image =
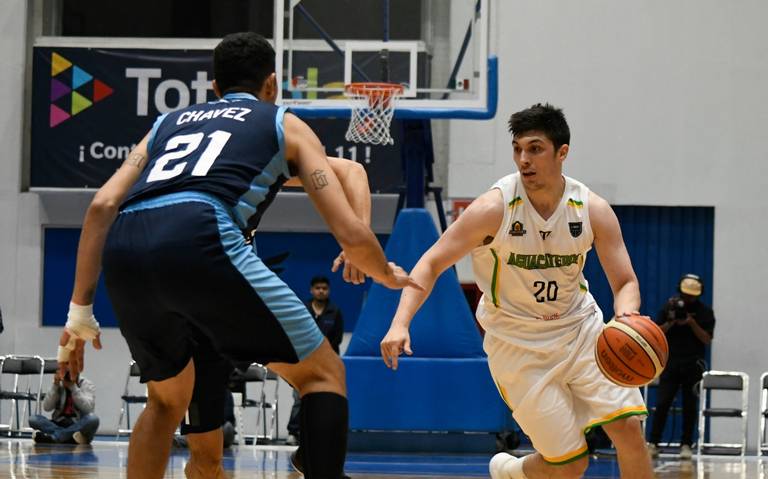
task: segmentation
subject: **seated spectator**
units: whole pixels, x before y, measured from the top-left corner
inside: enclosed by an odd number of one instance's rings
[[[99,426],[99,418],[93,413],[95,405],[95,387],[92,382],[82,376],[71,379],[68,372],[62,377],[60,371],[56,372],[51,389],[46,393],[42,408],[46,411],[53,411],[50,419],[40,415],[35,415],[29,418],[29,425],[34,429],[33,438],[36,443],[90,444]]]

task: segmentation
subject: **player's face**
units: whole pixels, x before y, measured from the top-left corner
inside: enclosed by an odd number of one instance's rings
[[[317,283],[312,286],[310,291],[314,300],[321,301],[326,301],[328,298],[330,289],[328,284],[324,283]]]
[[[513,157],[516,165],[521,175],[522,181],[527,190],[537,190],[560,184],[562,173],[562,164],[568,152],[568,145],[563,145],[556,151],[552,142],[542,132],[532,131],[523,133],[513,139]]]

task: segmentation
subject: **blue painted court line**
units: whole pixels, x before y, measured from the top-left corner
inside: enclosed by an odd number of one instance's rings
[[[434,455],[408,454],[404,455],[392,454],[364,454],[350,453],[347,457],[345,468],[347,473],[434,475],[461,476],[488,476],[488,463],[491,455]]]

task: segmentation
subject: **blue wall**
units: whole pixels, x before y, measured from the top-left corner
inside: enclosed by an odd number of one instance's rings
[[[625,242],[641,287],[642,300],[641,313],[655,317],[666,300],[676,293],[677,283],[684,273],[694,273],[702,276],[705,286],[702,302],[712,305],[712,295],[714,224],[714,207],[662,207],[640,206],[613,206],[620,222]],[[601,268],[594,249],[588,256],[585,271],[590,290],[603,311],[607,321],[612,316],[613,308],[612,294],[606,278]]]
[[[330,270],[331,264],[339,251],[338,244],[329,233],[259,233],[256,242],[260,257],[265,260],[289,252],[288,258],[272,267],[279,269],[279,276],[303,299],[309,298],[309,282],[314,275],[325,275],[331,280],[331,299],[341,308],[344,318],[346,331],[354,330],[364,297],[370,285],[370,279],[363,287],[344,283],[340,273],[332,274]],[[43,316],[43,326],[64,326],[74,278],[76,254],[80,233],[78,228],[46,228],[44,232]],[[117,327],[116,321],[102,280],[100,280],[95,302],[95,315],[103,327]],[[385,244],[387,236],[379,236],[380,241]]]

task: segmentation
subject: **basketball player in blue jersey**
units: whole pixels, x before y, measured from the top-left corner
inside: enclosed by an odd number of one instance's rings
[[[223,423],[222,395],[198,386],[207,382],[215,391],[226,378],[225,361],[266,364],[301,392],[301,442],[303,469],[308,478],[340,479],[346,451],[347,405],[343,364],[322,335],[300,299],[261,261],[242,233],[253,231],[283,182],[296,175],[340,245],[347,260],[376,281],[390,288],[418,287],[402,269],[387,261],[375,236],[349,203],[358,203],[355,186],[341,183],[335,171],[344,172],[343,160],[328,160],[317,137],[305,123],[274,103],[276,97],[275,52],[264,38],[251,32],[227,35],[214,51],[214,89],[220,101],[195,105],[160,117],[117,172],[97,192],[86,214],[78,251],[76,277],[67,323],[61,338],[59,356],[63,368],[76,374],[82,369],[85,340],[100,348],[98,324],[93,316],[92,303],[100,269],[104,268],[105,282],[122,332],[148,386],[149,402],[134,426],[129,448],[128,479],[163,478],[170,451],[172,434],[182,419],[209,440]],[[220,465],[198,464],[195,447],[186,471],[188,477],[225,477]],[[222,448],[221,433],[212,447]]]
[[[471,253],[475,279],[483,294],[476,316],[485,330],[484,345],[492,375],[500,393],[525,433],[530,437],[536,452],[521,459],[502,452],[492,458],[489,468],[492,479],[580,478],[588,467],[588,452],[584,433],[601,424],[616,446],[621,474],[623,478],[650,479],[653,475],[638,416],[648,414],[639,390],[619,387],[603,376],[594,360],[595,342],[603,327],[602,315],[583,275],[585,256],[594,244],[614,295],[614,311],[617,316],[634,312],[640,307],[639,286],[614,213],[608,203],[579,182],[562,174],[562,165],[569,151],[570,131],[561,109],[539,104],[512,115],[508,126],[513,136],[513,158],[519,172],[504,177],[473,202],[422,257],[412,271],[412,278],[426,289],[405,288],[389,331],[381,343],[382,358],[389,367],[396,368],[400,353],[411,354],[409,324],[440,274],[463,257]]]

